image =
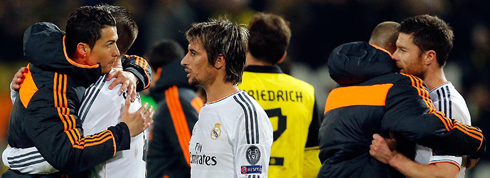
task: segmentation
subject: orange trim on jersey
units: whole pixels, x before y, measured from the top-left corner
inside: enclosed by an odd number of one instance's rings
[[[146,71],[147,70],[144,71],[147,78],[147,85],[143,87],[145,88],[143,89],[147,89],[150,85],[151,81],[149,80],[151,79],[149,75]]]
[[[328,97],[326,102],[325,113],[331,110],[344,107],[364,105],[369,106],[386,106],[386,99],[388,92],[394,84],[378,84],[380,85],[362,86],[358,86],[340,87],[335,89],[331,91]]]
[[[190,164],[190,154],[188,150],[189,144],[190,139],[191,137],[188,125],[187,120],[183,111],[182,106],[179,99],[178,90],[176,86],[173,86],[168,89],[165,92],[166,101],[168,106],[174,127],[177,134],[178,139],[186,161],[189,166]]]
[[[139,62],[139,66],[143,68],[144,64],[142,58],[138,56],[137,57],[137,58]]]
[[[86,147],[93,146],[102,144],[108,140],[113,138],[110,136],[111,137],[106,137],[103,139],[99,141],[90,143],[87,143],[83,146]]]
[[[112,134],[109,130],[105,130],[105,131],[99,133],[91,136],[86,136],[88,137],[82,138],[83,139],[79,142],[82,144],[90,143],[95,142],[97,142],[103,139],[108,135],[112,135]]]
[[[33,79],[32,74],[30,71],[30,64],[28,64],[27,67],[27,73],[22,74],[25,76],[22,86],[19,90],[19,94],[20,100],[24,107],[27,108],[33,96],[38,90],[38,89]]]
[[[239,92],[239,90],[234,92],[233,92],[218,99],[217,99],[210,101],[205,102],[207,103],[211,103],[216,102],[225,98],[229,96]]]
[[[149,75],[149,73],[148,75],[146,68],[147,70],[148,65],[147,61],[143,58],[138,56],[138,57],[141,61],[142,62],[144,63],[144,68],[142,64],[141,66],[144,70],[144,72],[147,78],[147,84],[148,85],[144,86],[144,89],[148,88],[150,85],[150,81],[151,83],[150,79],[151,79]]]
[[[369,44],[374,47],[375,47],[375,48],[387,53],[391,56],[392,56],[391,52],[390,52],[387,50],[376,45],[372,44]]]
[[[456,123],[454,127],[456,128],[457,127],[462,129],[470,133],[476,137],[481,138],[479,139],[483,138],[483,137],[482,133],[478,130],[479,131],[476,131],[472,129],[471,128],[471,127],[461,124],[463,123],[457,122]]]
[[[115,142],[115,138],[112,132],[112,131],[109,130],[110,133],[113,140],[114,153],[113,155],[114,157],[117,151],[117,147]]]
[[[144,68],[143,68],[146,72],[146,70],[148,66],[148,62],[147,62],[143,59],[142,59],[144,63]]]
[[[447,131],[449,131],[455,129],[455,128],[459,130],[463,133],[480,141],[480,147],[476,150],[480,150],[483,140],[483,136],[480,130],[474,127],[469,126],[462,124],[456,120],[452,120],[448,118],[441,112],[436,110],[432,100],[430,100],[428,91],[427,90],[423,85],[423,81],[419,78],[414,76],[402,73],[401,74],[403,75],[410,78],[412,82],[412,86],[418,90],[418,94],[422,97],[427,106],[430,110],[429,114],[433,114],[441,120],[441,121],[444,125]]]
[[[68,107],[68,103],[66,94],[67,90],[67,75],[55,73],[54,75],[53,88],[53,94],[55,107],[62,122],[64,127],[64,131],[68,138],[73,148],[83,149],[86,147],[98,145],[105,143],[108,139],[113,139],[114,150],[116,150],[114,137],[112,133],[108,130],[95,135],[82,138],[80,131],[76,127],[76,120],[74,115],[70,114],[70,110]]]
[[[435,113],[431,113],[433,114],[441,120],[441,121],[444,125],[447,131],[451,130],[451,128],[449,128],[449,126],[447,122],[445,121],[445,117],[442,115],[440,115],[444,113],[437,112],[433,112]]]
[[[58,99],[56,90],[57,78],[58,76],[56,72],[54,75],[53,91],[54,101],[54,106],[57,107],[58,107]]]
[[[99,66],[99,64],[93,65],[88,65],[80,64],[76,62],[69,58],[68,54],[67,56],[65,41],[66,36],[67,35],[63,36],[63,50],[66,60],[71,64],[78,67],[91,69],[94,68],[98,68]]]
[[[200,113],[201,108],[205,105],[204,104],[201,98],[197,97],[195,97],[191,102],[191,104],[197,112],[198,113]]]
[[[69,114],[69,110],[67,102],[66,93],[67,89],[66,91],[67,83],[67,77],[68,76],[64,75],[63,80],[63,93],[62,93],[64,97],[63,96],[64,108],[65,106],[68,110],[68,112]]]
[[[412,75],[407,74],[403,73],[400,73],[400,74],[410,78],[412,85],[417,91],[419,96],[421,96],[424,102],[429,110],[429,114],[433,114],[439,118],[444,125],[447,131],[452,130],[453,126],[450,121],[446,118],[444,114],[436,110],[435,107],[429,97],[428,90],[424,87],[423,82],[421,79]]]
[[[468,132],[466,129],[462,128],[458,125],[456,125],[455,128],[468,135],[478,140],[482,140],[482,138],[478,136]]]
[[[434,161],[436,162],[432,162],[428,164],[431,165],[442,163],[448,163],[456,166],[457,168],[458,166],[458,172],[461,168],[462,167],[458,164],[454,162],[450,161]]]
[[[136,58],[135,63],[135,64],[139,66],[143,69],[145,74],[147,78],[147,82],[145,83],[147,83],[144,87],[144,89],[147,89],[150,85],[151,79],[149,75],[146,70],[148,65],[147,61],[143,58],[136,55],[129,55],[131,56],[127,56],[129,57],[127,58],[132,57]]]
[[[60,117],[63,123],[64,127],[64,131],[67,131],[67,125],[65,120],[62,114],[62,112],[61,110],[60,112],[61,108],[57,108],[59,117]]]

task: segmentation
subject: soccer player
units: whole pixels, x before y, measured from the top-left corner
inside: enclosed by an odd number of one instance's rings
[[[202,86],[206,92],[207,102],[200,112],[199,119],[194,126],[189,147],[191,170],[191,177],[210,178],[251,177],[267,177],[270,155],[270,151],[273,140],[273,132],[271,123],[265,112],[256,101],[245,92],[238,89],[237,84],[241,81],[246,58],[248,33],[246,29],[226,20],[212,20],[208,22],[194,24],[186,33],[186,37],[189,42],[188,52],[181,62],[185,69],[190,84]]]
[[[429,89],[429,95],[436,109],[442,112],[448,117],[456,119],[460,122],[468,125],[472,124],[470,114],[464,99],[450,82],[446,79],[443,68],[448,58],[450,52],[453,46],[453,32],[446,22],[436,16],[424,15],[411,17],[404,20],[399,28],[400,32],[396,45],[397,48],[392,57],[402,72],[416,76],[424,80]],[[430,148],[417,145],[417,153],[414,161],[401,154],[394,155],[390,149],[383,150],[379,144],[387,145],[382,137],[376,136],[370,153],[376,158],[383,162],[388,163],[407,177],[420,177],[424,176],[437,177],[458,177],[463,178],[465,173],[465,163],[469,158],[465,157],[448,155],[443,153],[433,152]],[[380,154],[393,155],[382,158]]]
[[[156,83],[150,89],[150,96],[154,98],[158,103],[157,111],[153,118],[154,122],[151,132],[151,139],[149,143],[147,171],[150,178],[160,178],[164,177],[173,178],[186,178],[190,177],[190,163],[189,144],[192,129],[198,118],[199,112],[204,103],[196,94],[196,87],[192,86],[188,83],[184,67],[180,65],[180,60],[184,57],[185,51],[177,42],[169,40],[161,40],[153,45],[145,55],[156,76]]]
[[[249,28],[250,37],[248,43],[248,49],[246,67],[243,76],[243,81],[238,87],[243,90],[256,99],[259,104],[264,108],[271,121],[276,123],[277,127],[274,132],[274,140],[271,151],[271,157],[269,171],[269,177],[279,178],[294,177],[317,177],[318,172],[321,165],[318,157],[319,151],[318,143],[319,115],[313,86],[305,82],[283,73],[277,65],[285,59],[291,35],[290,29],[287,23],[282,17],[272,14],[257,13],[251,21],[248,28]]]
[[[18,166],[40,163],[38,161],[47,162],[61,172],[53,173],[39,172],[35,174],[46,174],[51,177],[61,177],[66,173],[75,174],[89,169],[113,157],[117,151],[130,149],[130,137],[138,135],[149,126],[153,112],[152,108],[140,107],[136,113],[128,113],[130,97],[126,97],[125,106],[122,110],[121,122],[105,131],[89,136],[82,137],[83,132],[79,111],[85,88],[98,79],[100,74],[108,73],[120,55],[116,43],[118,38],[114,17],[107,11],[99,7],[85,6],[76,10],[70,17],[67,24],[67,35],[51,23],[38,23],[32,26],[26,31],[24,49],[26,58],[30,61],[27,73],[14,105],[9,124],[9,145],[15,148],[29,148],[35,146],[36,151],[30,152],[20,156],[32,159],[41,157],[45,159]],[[33,176],[27,174],[23,174],[11,168],[3,176]],[[29,157],[36,153],[40,156]]]
[[[322,164],[319,177],[395,177],[402,176],[398,171],[375,159],[368,153],[374,133],[387,137],[391,132],[397,139],[397,147],[399,152],[411,158],[415,157],[415,143],[433,148],[435,150],[455,154],[469,154],[478,157],[483,155],[485,148],[485,140],[480,129],[463,124],[455,120],[448,119],[443,113],[436,110],[429,98],[429,94],[422,80],[414,76],[401,73],[396,73],[399,69],[391,58],[391,52],[385,49],[396,49],[384,47],[395,44],[398,34],[398,23],[392,22],[380,23],[374,30],[371,38],[388,38],[387,43],[381,44],[369,44],[365,42],[353,42],[341,45],[333,50],[328,61],[330,76],[340,85],[330,92],[327,100],[324,118],[320,130],[320,157]]]

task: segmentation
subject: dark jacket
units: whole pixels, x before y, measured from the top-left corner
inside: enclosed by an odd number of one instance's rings
[[[152,72],[151,68],[145,59],[141,57],[134,55],[123,55],[121,59],[124,71],[128,71],[132,73],[137,77],[139,81],[137,85],[137,90],[135,91],[139,92],[143,90],[148,89],[151,83],[152,77]]]
[[[195,88],[190,86],[188,83],[184,67],[180,65],[180,60],[176,60],[164,66],[161,73],[161,78],[156,82],[155,86],[150,89],[150,96],[158,103],[158,107],[153,118],[154,122],[149,144],[147,171],[149,178],[159,178],[167,176],[170,178],[183,178],[190,177],[190,168],[189,161],[190,157],[188,148],[192,130],[198,119],[198,113],[203,104],[202,100],[195,94]]]
[[[396,134],[398,151],[410,158],[414,157],[415,152],[414,145],[418,144],[433,148],[436,151],[440,151],[457,155],[481,153],[485,147],[484,139],[480,129],[462,124],[454,120],[446,118],[443,113],[437,111],[429,98],[429,94],[422,80],[411,75],[396,73],[397,69],[389,54],[364,42],[354,42],[341,45],[333,50],[329,58],[328,65],[331,77],[340,85],[331,91],[327,99],[324,118],[320,130],[320,158],[322,162],[322,166],[319,177],[397,177],[401,175],[388,165],[380,162],[370,155],[369,151],[373,134],[378,133],[386,137],[391,130]]]
[[[129,149],[130,143],[129,129],[125,123],[120,123],[100,133],[91,136],[83,137],[83,130],[78,116],[78,112],[84,95],[85,89],[99,78],[101,71],[100,64],[91,66],[78,64],[71,60],[66,54],[64,42],[65,33],[53,24],[44,22],[35,24],[26,30],[24,37],[24,55],[29,62],[28,66],[29,72],[25,74],[25,79],[15,101],[10,118],[8,133],[8,142],[11,147],[20,148],[36,147],[44,159],[61,172],[70,174],[77,173],[87,170],[113,157],[117,151]],[[134,59],[127,58],[122,66],[131,67],[135,71],[146,71],[140,65],[135,65]],[[17,172],[13,171],[9,173],[15,174]],[[52,177],[61,176],[56,174]]]

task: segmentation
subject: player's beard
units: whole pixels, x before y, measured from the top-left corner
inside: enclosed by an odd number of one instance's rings
[[[201,83],[197,78],[193,77],[195,78],[190,78],[189,80],[189,84],[193,86],[201,86]]]

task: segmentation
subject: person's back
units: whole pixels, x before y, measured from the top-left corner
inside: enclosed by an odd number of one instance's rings
[[[317,157],[317,154],[309,155],[305,155],[309,148],[314,153],[318,153],[318,147],[317,136],[319,124],[317,119],[316,108],[314,89],[311,85],[286,74],[283,74],[277,66],[271,67],[260,67],[254,66],[252,67],[247,67],[243,76],[243,83],[238,86],[243,90],[256,99],[258,103],[262,106],[273,123],[277,123],[274,133],[274,141],[271,150],[271,158],[269,172],[269,177],[294,177],[303,175],[303,165],[306,164],[305,159],[306,156],[312,156]],[[262,68],[261,72],[253,69]],[[313,164],[319,164],[319,162],[313,162]],[[310,173],[316,175],[315,171]],[[313,144],[308,144],[308,142],[313,142]]]
[[[120,95],[118,93],[120,89],[121,85],[117,85],[113,90],[108,89],[114,80],[106,81],[106,75],[102,75],[99,79],[93,86],[87,88],[84,100],[80,109],[81,114],[80,119],[82,123],[83,132],[83,136],[87,136],[95,134],[105,130],[108,126],[113,126],[119,123],[121,118],[121,111],[125,104],[125,98],[129,97],[126,91]],[[147,137],[144,132],[136,136],[131,138],[131,141],[129,150],[118,151],[114,156],[114,157],[96,166],[90,170],[90,177],[120,177],[145,178],[145,168],[146,164],[144,155],[146,151],[145,145]],[[136,100],[129,107],[129,112],[136,112],[142,105],[138,94]]]
[[[388,100],[388,92],[395,82],[403,77],[394,74],[395,67],[389,66],[383,66],[379,64],[383,62],[391,61],[391,57],[387,54],[375,48],[364,42],[356,42],[342,45],[334,50],[329,59],[329,66],[331,73],[333,79],[335,74],[343,73],[330,67],[331,64],[341,64],[344,60],[367,61],[372,60],[371,66],[361,63],[365,71],[361,71],[357,78],[345,79],[345,84],[360,82],[354,87],[340,87],[331,91],[327,100],[324,119],[320,131],[320,158],[322,162],[322,168],[318,177],[386,177],[391,174],[389,166],[382,163],[371,157],[368,153],[373,134],[381,131],[381,122],[383,117],[385,106],[389,104],[384,102]],[[358,54],[354,57],[341,52],[337,61],[333,58],[333,54],[343,50]],[[365,67],[374,67],[380,69],[378,73],[361,73],[369,70]],[[366,58],[363,58],[362,53],[367,53]],[[364,105],[362,106],[356,106],[353,104]],[[349,57],[343,58],[344,54]],[[377,58],[371,58],[376,56],[380,56]],[[383,77],[374,77],[378,75]]]
[[[249,28],[251,35],[249,42],[249,53],[247,57],[247,64],[243,76],[243,82],[238,86],[255,99],[264,109],[269,117],[276,127],[274,133],[274,141],[271,150],[271,158],[268,177],[316,177],[320,164],[318,157],[318,129],[319,125],[318,116],[318,110],[316,106],[313,86],[305,82],[283,73],[276,64],[280,62],[284,59],[289,40],[291,34],[286,22],[281,17],[271,14],[266,14],[258,13],[250,23]]]

